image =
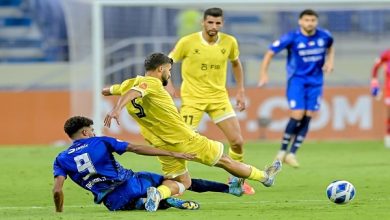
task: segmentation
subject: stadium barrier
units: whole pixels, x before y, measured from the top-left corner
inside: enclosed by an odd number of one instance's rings
[[[44,144],[62,143],[69,141],[63,131],[63,123],[71,115],[76,113],[71,113],[70,91],[47,91],[15,92],[0,92],[0,98],[4,104],[0,111],[3,118],[3,125],[1,129],[0,144]],[[312,120],[308,140],[366,140],[381,139],[384,134],[384,126],[385,110],[383,101],[377,101],[371,98],[367,87],[331,87],[325,89],[321,109]],[[237,113],[245,140],[256,140],[260,139],[279,140],[288,120],[288,110],[283,88],[248,88],[246,92],[247,100],[247,111]],[[135,142],[143,142],[143,138],[139,134],[139,129],[135,122],[128,116],[126,111],[122,111],[120,118],[121,126],[114,126],[110,129],[104,129],[104,134]],[[223,134],[206,116],[200,124],[199,131],[212,139],[224,140]],[[118,97],[109,97],[103,101],[103,113],[109,112]],[[234,105],[234,89],[229,90]],[[84,111],[85,116],[91,116]],[[91,109],[89,105],[84,109]],[[178,105],[180,100],[176,99]]]

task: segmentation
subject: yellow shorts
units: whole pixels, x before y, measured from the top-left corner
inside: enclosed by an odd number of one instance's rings
[[[157,146],[157,148],[175,152],[179,152],[192,153],[196,154],[196,157],[193,161],[204,164],[210,166],[214,166],[220,159],[223,153],[223,149],[224,147],[222,143],[217,141],[211,140],[201,135],[197,134],[189,140],[185,142],[172,145]],[[158,159],[160,161],[164,175],[165,175],[171,178],[184,174],[188,171],[187,166],[187,160],[179,159],[168,156],[159,156]]]
[[[216,124],[228,118],[236,116],[235,112],[228,98],[220,102],[212,103],[199,103],[183,102],[183,105],[181,106],[180,113],[184,121],[189,125],[195,130],[196,130],[203,116],[203,113],[206,112],[210,117],[213,121]]]

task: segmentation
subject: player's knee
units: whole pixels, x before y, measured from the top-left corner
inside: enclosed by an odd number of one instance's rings
[[[184,185],[185,189],[188,189],[191,185],[192,184],[191,179],[189,175],[183,175],[174,179],[178,182],[179,182]]]
[[[238,135],[236,135],[230,139],[229,140],[230,145],[232,149],[238,148],[241,149],[244,143],[244,141],[242,135],[236,134]]]
[[[305,113],[305,111],[301,110],[293,110],[292,112],[291,110],[291,114],[290,117],[294,119],[299,121],[300,120],[304,117]]]

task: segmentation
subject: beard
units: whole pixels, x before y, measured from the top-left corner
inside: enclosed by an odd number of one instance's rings
[[[211,37],[216,36],[218,33],[218,31],[214,30],[211,30],[207,31],[207,34]]]
[[[168,79],[162,79],[162,84],[163,86],[167,86],[168,82]]]

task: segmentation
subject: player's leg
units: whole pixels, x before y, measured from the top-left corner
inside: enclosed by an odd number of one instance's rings
[[[235,196],[241,196],[243,193],[243,183],[242,179],[235,177],[231,178],[228,184],[220,183],[218,182],[201,179],[196,179],[192,178],[191,181],[192,183],[188,190],[200,193],[207,192],[218,192],[231,194]]]
[[[230,158],[229,156],[223,155],[220,159],[214,166],[220,167],[224,169],[231,174],[235,176],[247,179],[261,182],[264,186],[269,187],[273,185],[275,180],[276,174],[280,171],[282,167],[282,163],[280,160],[276,160],[272,165],[268,167],[263,171],[253,166],[236,161]]]
[[[239,122],[228,98],[224,102],[209,104],[206,111],[214,122],[224,134],[227,139],[228,139],[230,147],[229,150],[229,156],[233,159],[242,162],[244,155],[244,151],[243,147],[244,143]],[[253,195],[256,191],[245,181],[243,187],[245,194]],[[228,180],[231,181],[232,177]]]
[[[131,177],[126,181],[118,186],[112,191],[105,196],[103,200],[104,205],[111,211],[122,210],[129,210],[136,209],[136,201],[140,198],[145,198],[147,193],[147,188],[154,186],[160,186],[164,179],[162,175],[155,174],[147,172],[139,172],[137,173],[133,173]]]
[[[205,110],[213,121],[219,128],[224,134],[228,140],[230,145],[229,154],[230,157],[238,161],[243,161],[243,142],[244,144],[243,138],[241,134],[241,128],[233,108],[228,98],[220,102],[216,103],[208,104]]]
[[[262,182],[266,186],[271,186],[273,183],[275,175],[280,171],[282,166],[281,161],[277,160],[268,168],[264,171],[261,171],[254,167],[232,159],[229,156],[223,155],[223,144],[217,141],[210,140],[205,137],[200,135],[196,135],[192,140],[184,143],[180,143],[177,147],[179,147],[185,152],[191,153],[195,153],[197,156],[194,161],[207,165],[212,166],[217,166],[223,168],[231,174],[238,177],[245,178],[252,180],[256,180]]]
[[[174,179],[166,179],[162,181],[162,183],[158,187],[152,186],[147,188],[147,197],[145,203],[145,209],[148,211],[156,211],[158,207],[161,200],[169,198],[172,195],[180,194],[184,193],[185,189],[186,189],[184,184],[179,181],[177,181]],[[181,175],[181,179],[185,178],[182,176],[187,176],[187,178],[190,178],[188,173]],[[178,178],[176,177],[176,179],[180,179]]]
[[[287,81],[286,95],[288,103],[290,110],[290,118],[286,126],[284,133],[282,137],[281,146],[276,158],[277,159],[284,161],[285,157],[287,153],[288,147],[292,139],[292,138],[296,136],[298,126],[305,113],[304,109],[304,95],[302,92],[304,88],[302,80],[300,78],[292,77]]]
[[[289,153],[285,159],[285,163],[290,165],[295,168],[300,167],[296,157],[297,152],[300,148],[303,142],[304,141],[309,130],[309,125],[313,114],[320,109],[321,100],[322,94],[322,85],[317,85],[315,86],[306,86],[304,93],[306,94],[305,99],[305,107],[306,111],[305,114],[301,120],[299,126],[297,127],[297,131]]]
[[[171,197],[172,194],[179,194],[185,191],[184,185],[174,180],[166,179],[161,175],[153,173],[147,172],[139,172],[134,174],[137,179],[138,186],[136,188],[145,193],[144,194],[143,197],[136,200],[135,203],[135,209],[145,209],[148,211],[156,211],[156,209],[165,209],[171,207],[181,209],[194,210],[199,209],[199,205],[197,202],[193,201],[177,199]]]
[[[384,144],[386,148],[390,148],[390,91],[388,91],[389,89],[388,88],[385,92],[385,96],[386,114],[386,133],[384,139]]]

